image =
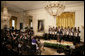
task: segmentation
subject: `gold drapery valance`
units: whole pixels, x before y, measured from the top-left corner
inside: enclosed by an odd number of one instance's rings
[[[57,28],[58,26],[69,27],[67,26],[71,27],[74,27],[75,25],[75,13],[73,12],[65,12],[63,13],[59,16],[58,16],[56,20]]]

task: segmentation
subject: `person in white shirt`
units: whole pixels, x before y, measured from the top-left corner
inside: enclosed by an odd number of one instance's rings
[[[50,34],[51,30],[51,27],[49,25],[49,31],[48,29],[49,33],[50,35],[51,33]]]
[[[63,29],[63,40],[65,40],[65,29]]]

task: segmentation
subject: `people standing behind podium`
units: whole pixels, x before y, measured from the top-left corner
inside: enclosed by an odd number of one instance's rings
[[[66,35],[66,29],[67,31],[66,26],[63,31],[63,34]]]
[[[70,31],[70,27],[68,26],[67,30]]]
[[[59,35],[60,41],[59,41],[60,43],[63,37],[63,32],[62,31],[64,30],[60,30]]]
[[[69,33],[69,38],[71,42],[73,39],[73,37],[72,26]]]
[[[56,26],[55,30],[55,34],[57,34],[58,28]]]
[[[77,30],[76,28],[76,36],[75,34],[76,39],[76,43],[79,43],[80,41],[81,32],[80,34],[80,30],[79,26]]]
[[[66,26],[63,30],[63,40],[65,40],[66,36]]]
[[[47,39],[51,39],[51,27],[49,25],[49,31],[48,29],[49,37],[48,35],[49,38]],[[46,37],[45,36],[45,38],[46,38]]]
[[[60,31],[60,37],[61,35],[60,39],[60,43],[62,39],[63,41],[63,32],[64,30],[62,25]]]
[[[77,30],[75,26],[74,28],[74,32],[78,31]]]
[[[58,27],[57,36],[57,40],[59,43],[60,39],[60,26]]]
[[[63,31],[63,26],[61,26],[61,31]]]
[[[58,30],[56,26],[54,33],[55,35],[55,39],[57,39],[57,32]]]
[[[80,28],[79,26],[77,31],[80,33]]]
[[[69,37],[69,28],[67,28],[66,33],[68,39]]]
[[[77,41],[77,31],[75,31],[74,34],[74,43],[78,42]]]
[[[71,31],[74,32],[73,26],[72,28],[71,26]]]
[[[53,27],[52,32],[52,34],[53,38],[51,39],[55,39],[55,27]]]
[[[51,33],[50,34],[51,31],[51,27],[49,25],[49,30],[48,31],[50,35]]]
[[[77,31],[79,38],[81,36],[81,32],[79,27],[78,27]]]
[[[62,25],[61,28],[59,25],[57,29],[57,26],[56,28],[52,27],[54,28],[49,27],[49,33],[50,35],[48,36],[51,36],[52,39],[56,34],[57,36],[57,40],[59,40],[60,30],[62,33],[62,38],[60,39],[63,39],[67,41],[74,41],[74,40],[76,36],[75,31],[77,34],[78,37],[76,38],[80,37],[80,28],[78,26],[78,30],[76,27],[72,28],[74,27],[69,27],[69,25],[66,29],[66,26],[64,29]],[[76,32],[76,31],[77,31],[78,32]],[[50,38],[51,37],[49,37],[49,38]]]
[[[56,28],[53,27],[51,33],[53,37],[54,31],[54,29]]]

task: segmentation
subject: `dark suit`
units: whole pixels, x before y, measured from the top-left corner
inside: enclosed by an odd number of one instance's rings
[[[62,38],[62,36],[63,32],[61,30],[57,32],[59,35],[59,42],[61,42]]]

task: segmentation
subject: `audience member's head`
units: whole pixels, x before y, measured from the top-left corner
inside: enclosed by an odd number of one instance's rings
[[[31,39],[34,39],[34,36],[31,36]]]

